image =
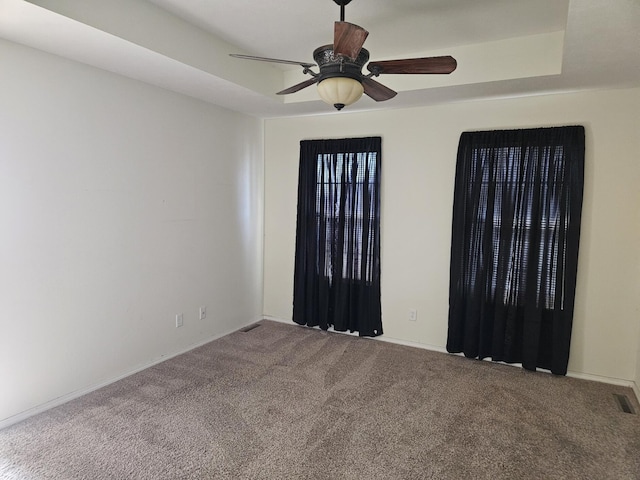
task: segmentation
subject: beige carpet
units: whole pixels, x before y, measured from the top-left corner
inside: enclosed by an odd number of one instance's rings
[[[526,371],[506,366],[291,325],[262,321],[257,329],[232,334],[0,432],[0,479],[15,479],[301,479],[640,479],[640,416],[622,412],[613,394],[624,394],[639,411],[631,389]]]

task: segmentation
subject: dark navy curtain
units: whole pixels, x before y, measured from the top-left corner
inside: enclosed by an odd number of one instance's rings
[[[318,326],[325,330],[331,326],[337,331],[359,332],[362,337],[382,335],[380,291],[380,193],[381,137],[362,138],[329,140],[308,140],[300,142],[300,153],[293,309],[293,321],[301,325]]]
[[[545,368],[556,374],[567,374],[574,306],[583,191],[585,136],[583,126],[563,127],[462,133],[460,138],[457,161],[453,213],[447,350],[475,358],[485,358],[512,363],[522,363],[525,369]]]

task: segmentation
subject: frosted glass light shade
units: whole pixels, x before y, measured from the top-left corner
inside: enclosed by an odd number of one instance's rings
[[[323,101],[333,106],[339,110],[348,105],[352,104],[361,98],[364,91],[362,84],[358,81],[352,78],[346,77],[331,77],[323,80],[317,85],[317,89],[320,96]]]

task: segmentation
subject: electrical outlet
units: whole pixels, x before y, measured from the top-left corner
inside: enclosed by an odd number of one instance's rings
[[[408,316],[409,321],[417,321],[417,310],[415,309],[410,309],[409,312],[409,318]]]
[[[205,306],[201,306],[199,310],[199,316],[200,320],[202,320],[206,318],[206,308]]]
[[[176,319],[176,328],[182,327],[183,325],[183,315],[181,312],[180,314],[176,314],[175,321]]]

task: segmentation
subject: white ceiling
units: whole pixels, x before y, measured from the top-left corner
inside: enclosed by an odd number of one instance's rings
[[[280,0],[33,0],[0,0],[0,37],[226,107],[261,117],[334,113],[332,108],[319,101],[313,87],[283,98],[273,93],[305,79],[300,69],[228,58],[228,53],[242,53],[309,62],[314,48],[332,42],[333,22],[339,19],[339,7],[331,0],[284,1]],[[353,0],[346,8],[346,20],[366,28],[370,33],[365,45],[374,61],[449,53],[458,59],[458,70],[449,76],[382,76],[377,80],[400,92],[393,100],[377,103],[366,97],[341,112],[404,107],[473,99],[530,95],[581,90],[640,86],[640,0]]]
[[[561,30],[566,27],[567,0],[353,0],[346,8],[345,20],[363,26],[372,33],[365,46],[371,51],[375,51],[377,57],[390,57],[428,50]],[[340,7],[331,0],[312,0],[305,2],[269,0],[232,2],[204,0],[150,0],[151,2],[232,43],[259,55],[298,59],[308,61],[314,48],[332,42],[333,22],[339,19]]]

